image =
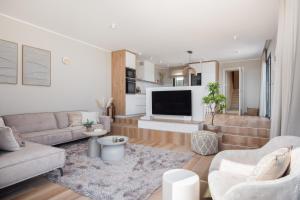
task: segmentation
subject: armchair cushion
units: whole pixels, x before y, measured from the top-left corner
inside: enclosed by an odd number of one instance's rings
[[[249,180],[271,180],[276,179],[282,176],[289,166],[291,154],[290,148],[281,148],[277,150],[269,154],[268,154],[261,159],[255,167],[252,174],[250,175]]]
[[[212,198],[217,200],[222,199],[223,195],[232,187],[236,185],[244,182],[247,180],[247,176],[231,173],[223,171],[214,171],[210,173],[208,179],[210,187],[210,191],[212,195]]]

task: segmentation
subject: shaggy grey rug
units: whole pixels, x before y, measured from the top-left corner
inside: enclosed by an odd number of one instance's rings
[[[67,154],[66,163],[64,170],[64,177],[59,175],[58,171],[54,171],[47,174],[47,178],[51,181],[67,187],[83,195],[95,200],[143,200],[148,198],[161,184],[163,173],[169,169],[180,168],[192,157],[192,153],[182,153],[144,146],[142,145],[127,144],[126,149],[126,155],[123,160],[114,162],[105,162],[98,158],[90,158],[86,156],[87,145],[87,141],[82,141],[77,143],[63,145],[59,148],[64,148]]]

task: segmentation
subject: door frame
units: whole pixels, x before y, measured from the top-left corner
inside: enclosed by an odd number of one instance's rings
[[[239,71],[239,115],[242,115],[244,112],[243,105],[244,107],[244,72],[243,67],[229,67],[231,68],[227,68],[223,69],[222,75],[223,77],[223,93],[226,97],[227,98],[227,79],[226,73],[230,71]]]

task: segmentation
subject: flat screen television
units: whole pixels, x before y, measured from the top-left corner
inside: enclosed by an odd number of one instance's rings
[[[165,115],[174,115],[187,116],[191,116],[192,114],[191,90],[177,90],[173,91],[152,91],[152,114]]]

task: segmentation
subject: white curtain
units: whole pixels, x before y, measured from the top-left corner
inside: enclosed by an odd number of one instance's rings
[[[266,115],[266,58],[265,60],[266,55],[266,51],[265,50],[262,56],[262,60],[261,73],[261,79],[260,96],[260,105],[259,114],[261,117],[265,117]]]
[[[276,52],[276,56],[274,88],[274,97],[272,105],[271,128],[271,135],[272,137],[280,135],[296,135],[300,136],[300,96],[299,92],[300,88],[300,64],[299,59],[300,43],[299,39],[300,29],[300,19],[299,8],[300,4],[299,0],[281,0],[280,5]]]

